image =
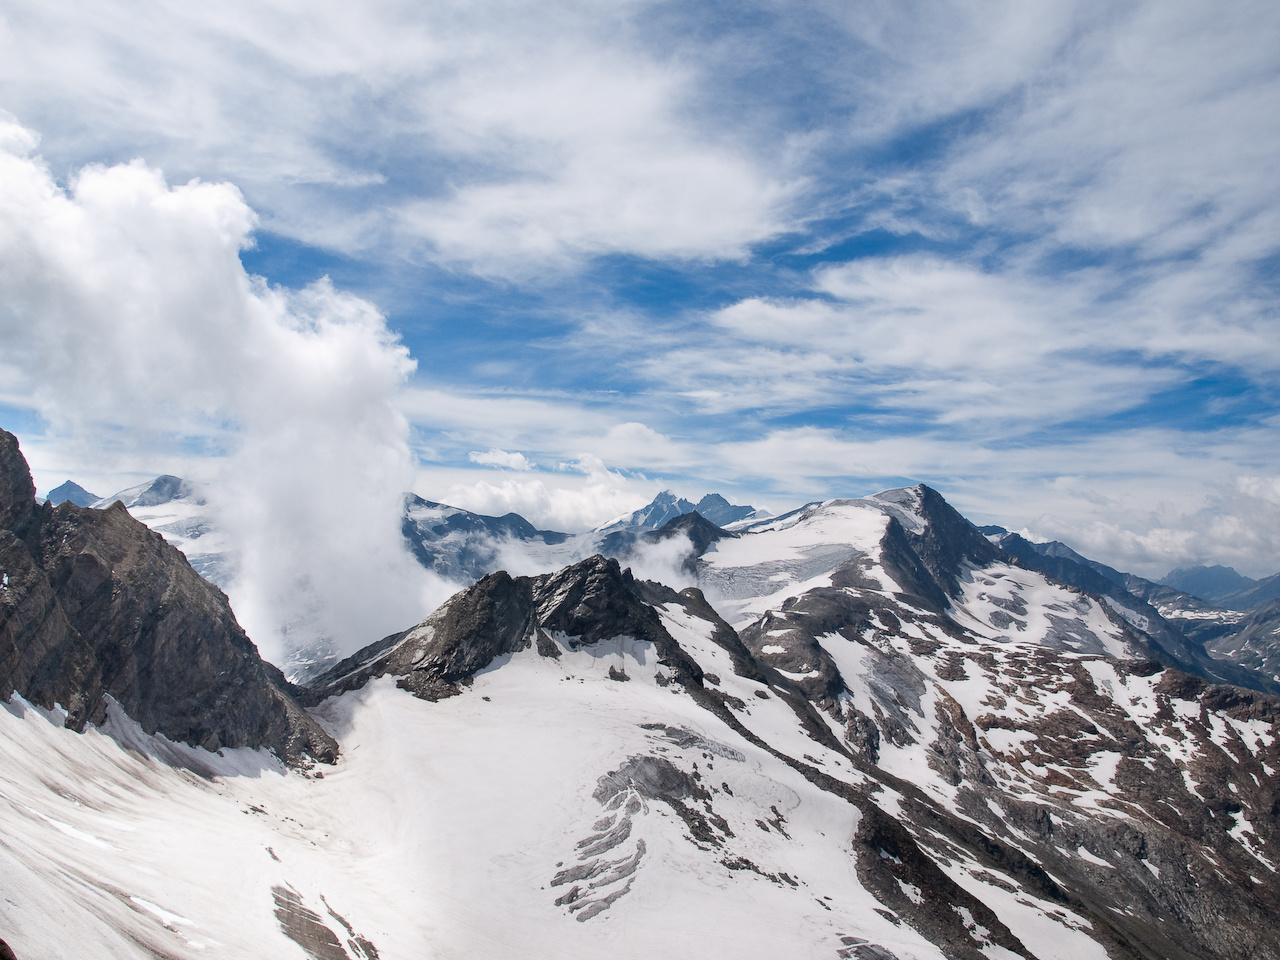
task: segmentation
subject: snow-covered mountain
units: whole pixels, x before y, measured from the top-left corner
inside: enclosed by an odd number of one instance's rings
[[[581,538],[558,532],[539,530],[518,514],[510,513],[502,517],[487,516],[406,494],[402,530],[405,541],[420,564],[459,584],[470,583],[497,569],[532,565],[550,570],[570,561],[579,549],[590,549],[595,539],[582,543]]]
[[[406,544],[420,564],[463,587],[500,568],[522,573],[547,572],[599,552],[625,558],[653,532],[672,520],[696,511],[718,527],[749,522],[761,514],[753,507],[733,505],[718,494],[707,494],[696,505],[666,491],[644,508],[587,533],[572,534],[538,529],[517,513],[493,518],[410,494],[405,494],[402,530]],[[183,552],[201,576],[225,588],[235,568],[235,549],[220,531],[208,502],[209,492],[205,485],[166,475],[102,498],[90,497],[82,505],[102,509],[119,500],[132,514]]]
[[[1269,615],[1249,616],[1280,596],[1280,574],[1255,581],[1224,567],[1197,567],[1174,571],[1157,583],[1084,557],[1062,542],[1033,543],[996,525],[981,529],[987,538],[1021,563],[1102,597],[1178,663],[1214,680],[1280,693],[1280,641],[1268,627]],[[419,563],[462,587],[500,568],[522,576],[550,572],[598,553],[642,566],[646,547],[677,537],[691,537],[691,552],[675,562],[693,572],[692,558],[702,550],[691,521],[672,522],[697,515],[718,529],[743,530],[771,520],[753,507],[732,505],[718,494],[707,494],[696,505],[665,490],[646,506],[587,533],[571,534],[537,529],[517,513],[492,518],[406,493],[402,526],[404,541]],[[163,476],[89,503],[100,510],[120,499],[131,513],[183,551],[199,574],[226,588],[235,569],[235,550],[218,528],[207,502],[207,487],[172,476]],[[332,651],[293,650],[284,666],[291,677],[303,681],[332,659]],[[1168,584],[1183,582],[1220,598],[1218,605]],[[69,481],[57,490],[82,489]]]
[[[1179,658],[1134,621],[1135,609],[1027,566],[989,541],[927,486],[855,500],[830,500],[729,532],[682,514],[699,588],[639,580],[615,560],[596,555],[536,577],[489,573],[414,626],[365,648],[297,694],[341,751],[335,759],[320,746],[280,764],[263,746],[206,750],[149,734],[111,700],[83,734],[63,728],[59,707],[0,671],[15,692],[0,715],[0,927],[18,957],[309,957],[313,960],[413,957],[810,957],[873,960],[1280,958],[1280,700],[1170,666]],[[18,608],[28,648],[42,637],[28,580],[9,579],[0,595],[0,636],[10,637]],[[0,501],[3,544],[23,542],[28,506]],[[75,593],[54,560],[46,577],[54,601]],[[108,582],[133,590],[113,556],[101,557]],[[155,609],[172,616],[186,601],[155,598]],[[68,504],[56,522],[83,522]]]
[[[1207,650],[1212,656],[1229,661],[1260,673],[1280,683],[1280,600],[1274,600],[1244,616],[1227,631],[1207,643]]]
[[[550,572],[598,553],[623,559],[632,558],[646,546],[664,540],[678,532],[687,534],[688,523],[673,523],[696,513],[715,526],[748,522],[760,512],[749,506],[734,506],[718,494],[708,494],[696,505],[665,490],[647,506],[585,533],[571,534],[537,529],[517,513],[494,518],[424,499],[412,494],[406,495],[402,529],[407,544],[421,564],[464,586],[500,569],[521,574]]]
[[[631,513],[623,515],[596,528],[597,532],[608,533],[631,528],[654,530],[661,528],[673,519],[696,511],[710,522],[722,527],[729,527],[734,524],[761,518],[765,513],[750,506],[734,505],[718,494],[707,494],[696,504],[677,496],[668,489],[660,493],[647,505]]]

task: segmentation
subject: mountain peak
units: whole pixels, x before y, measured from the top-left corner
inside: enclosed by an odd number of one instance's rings
[[[91,493],[69,479],[59,486],[49,491],[45,499],[55,506],[67,501],[81,507],[88,507],[102,498],[98,494]]]
[[[1255,581],[1238,573],[1234,568],[1220,565],[1207,566],[1201,565],[1175,569],[1158,581],[1162,585],[1171,587],[1211,603],[1216,603],[1232,595],[1255,585]]]
[[[197,575],[181,553],[115,503],[104,510],[34,508],[34,489],[15,437],[0,430],[0,588],[0,701],[15,692],[47,710],[61,704],[69,728],[103,724],[113,702],[148,733],[215,751],[223,747],[269,747],[288,762],[305,763],[305,756],[328,762],[336,758],[337,744],[298,706],[282,673],[264,661],[235,619],[225,594]]]
[[[677,517],[697,511],[705,518],[717,526],[723,526],[759,515],[759,511],[750,506],[734,505],[719,494],[707,494],[696,504],[667,489],[662,491],[647,505],[629,514],[625,514],[598,528],[599,532],[612,531],[630,527],[640,527],[656,530]]]
[[[35,488],[26,462],[21,452],[17,438],[12,434],[0,429],[0,529],[12,529],[35,510]]]

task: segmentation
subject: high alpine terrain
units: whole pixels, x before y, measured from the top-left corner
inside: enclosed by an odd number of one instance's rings
[[[492,570],[417,623],[333,665],[305,688],[239,686],[236,696],[303,704],[318,727],[306,751],[266,739],[201,743],[200,731],[152,722],[113,690],[89,684],[69,714],[76,688],[40,686],[41,670],[7,673],[13,693],[0,717],[0,932],[18,958],[45,957],[551,958],[1015,958],[1280,958],[1280,699],[1217,677],[1215,664],[1135,595],[1080,585],[993,542],[924,485],[862,499],[832,500],[725,529],[686,511],[653,535],[687,538],[691,588],[639,579],[618,559],[595,555],[534,576]],[[72,569],[87,549],[63,531],[130,520],[123,510],[37,507],[15,443],[4,462],[2,635],[23,664],[37,661],[60,610],[78,631]],[[219,593],[149,587],[157,615],[184,618],[190,638],[219,635],[196,615],[222,616]],[[132,592],[151,579],[94,547],[103,562],[95,609],[142,608]],[[242,700],[194,695],[193,711],[240,713]],[[140,661],[149,649],[123,621],[112,635]],[[153,546],[165,571],[181,557],[129,526],[130,536]]]

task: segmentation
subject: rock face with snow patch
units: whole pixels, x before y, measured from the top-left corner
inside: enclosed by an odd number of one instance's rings
[[[1250,661],[1246,655],[1237,659],[1233,652],[1241,646],[1218,640],[1231,637],[1240,629],[1241,614],[1223,610],[1169,587],[1118,571],[1083,557],[1060,542],[1032,543],[1015,534],[1004,533],[995,538],[1000,548],[1022,566],[1043,572],[1056,581],[1085,590],[1105,599],[1114,610],[1144,634],[1158,658],[1214,682],[1237,684],[1280,695],[1280,684],[1274,675],[1259,669],[1262,659]],[[1215,652],[1220,644],[1223,652]]]
[[[1234,631],[1210,643],[1208,649],[1215,656],[1252,669],[1280,684],[1280,600],[1275,600],[1252,612],[1239,623]]]
[[[487,576],[452,598],[416,627],[366,648],[321,674],[311,685],[313,701],[361,686],[376,676],[394,675],[399,686],[429,701],[456,695],[497,658],[533,647],[541,657],[558,658],[563,651],[590,646],[602,640],[627,637],[665,649],[673,656],[668,666],[681,681],[701,681],[696,669],[663,631],[654,612],[639,599],[637,585],[615,560],[597,555],[551,575],[514,578],[501,571]]]
[[[648,505],[597,528],[602,532],[611,532],[631,528],[646,530],[657,530],[673,520],[696,511],[703,517],[715,525],[723,527],[757,517],[759,513],[754,507],[731,504],[720,494],[707,494],[697,504],[676,495],[669,490],[663,490]]]
[[[401,533],[419,564],[459,583],[476,580],[500,568],[503,547],[507,544],[527,545],[535,550],[540,546],[557,546],[569,539],[565,533],[539,530],[514,512],[501,517],[484,516],[408,494],[405,499]]]
[[[181,550],[198,574],[218,586],[227,587],[232,577],[236,564],[236,557],[219,528],[208,500],[206,485],[170,475],[163,475],[95,501],[89,505],[97,509],[106,509],[120,501],[133,517],[161,535],[171,544]]]
[[[15,437],[0,430],[0,692],[6,697],[15,690],[32,702],[51,708],[57,703],[66,708],[68,726],[103,723],[109,696],[148,732],[215,750],[225,746],[266,746],[293,762],[308,756],[331,762],[337,746],[294,701],[280,672],[262,660],[233,617],[225,596],[195,573],[183,555],[117,505],[100,511],[69,504],[35,506],[33,485]]]

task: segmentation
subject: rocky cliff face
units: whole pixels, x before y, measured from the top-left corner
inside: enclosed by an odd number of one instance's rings
[[[701,674],[662,627],[653,610],[640,599],[641,587],[612,559],[597,555],[550,575],[513,578],[499,570],[456,595],[412,629],[369,646],[331,668],[310,684],[308,696],[310,703],[362,686],[376,676],[395,675],[398,686],[424,699],[435,700],[456,695],[469,685],[476,674],[502,656],[535,647],[541,657],[556,659],[565,651],[588,647],[603,639],[630,637],[668,652],[672,675],[700,684]]]
[[[36,506],[30,474],[15,437],[0,430],[0,696],[16,691],[30,701],[49,708],[59,703],[68,713],[67,724],[78,729],[105,720],[108,696],[147,731],[215,751],[221,747],[266,746],[291,763],[309,757],[330,763],[336,756],[336,745],[296,702],[280,671],[263,661],[236,621],[224,594],[196,574],[181,553],[129,515],[121,504],[100,511],[68,504]]]

